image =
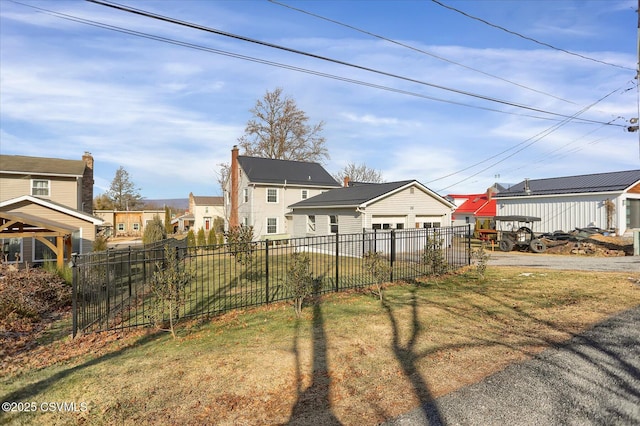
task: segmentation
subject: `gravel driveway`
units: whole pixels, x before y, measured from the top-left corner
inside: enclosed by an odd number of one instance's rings
[[[640,272],[640,256],[606,257],[571,255],[555,255],[512,252],[490,252],[490,257],[488,265],[500,266],[535,267],[554,269],[590,271],[601,271]]]

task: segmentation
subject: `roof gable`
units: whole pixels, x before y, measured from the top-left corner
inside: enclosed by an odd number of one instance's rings
[[[0,155],[0,172],[10,174],[25,174],[65,176],[82,177],[86,166],[85,162],[81,160],[72,160],[12,155]]]
[[[356,183],[349,186],[330,190],[308,199],[289,206],[291,208],[332,207],[356,207],[375,202],[398,191],[411,186],[416,186],[449,207],[454,207],[454,205],[415,180],[407,180],[402,181],[383,183]]]
[[[12,205],[24,202],[30,202],[57,211],[61,212],[85,221],[90,222],[95,225],[100,225],[104,224],[103,219],[97,217],[68,207],[58,203],[36,197],[27,195],[7,200],[0,202],[0,208],[12,206]]]
[[[238,156],[238,163],[251,182],[256,183],[285,184],[311,186],[339,187],[341,185],[318,163],[253,157],[243,156]]]
[[[552,195],[582,193],[605,192],[621,192],[631,187],[640,181],[640,170],[625,171],[593,174],[553,178],[525,180],[497,194],[496,198],[515,196],[538,195]],[[528,191],[525,189],[528,185]]]

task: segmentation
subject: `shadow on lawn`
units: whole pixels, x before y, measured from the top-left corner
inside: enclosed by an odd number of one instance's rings
[[[331,380],[327,356],[327,343],[320,301],[316,300],[313,306],[312,333],[312,341],[313,345],[311,383],[306,389],[302,390],[302,378],[300,352],[298,347],[300,320],[296,319],[293,347],[296,362],[296,383],[297,399],[287,424],[294,425],[308,424],[313,425],[342,425],[334,414],[331,407],[330,394]],[[316,280],[314,293],[319,295],[319,281]]]
[[[434,403],[434,399],[427,383],[420,373],[418,367],[418,362],[428,354],[417,353],[415,347],[421,333],[422,329],[418,315],[418,301],[416,293],[418,286],[412,285],[410,290],[411,296],[410,300],[411,312],[411,329],[409,337],[405,344],[402,343],[400,337],[400,328],[398,322],[388,301],[383,300],[383,306],[386,311],[392,330],[392,350],[403,371],[404,375],[410,380],[415,396],[417,396],[420,402],[420,407],[428,425],[443,425],[444,423],[437,405]]]
[[[64,370],[44,379],[26,386],[9,394],[0,396],[0,401],[26,401],[33,400],[35,396],[46,390],[57,382],[83,370],[84,369],[114,359],[131,349],[136,348],[154,341],[167,334],[160,332],[155,332],[144,336],[137,340],[134,345],[122,348],[116,351],[108,353],[73,367]]]

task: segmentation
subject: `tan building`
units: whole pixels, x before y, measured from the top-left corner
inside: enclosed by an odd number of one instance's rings
[[[36,263],[55,258],[60,265],[70,257],[71,252],[84,253],[91,251],[95,240],[96,227],[102,225],[102,220],[92,215],[94,160],[90,153],[85,153],[80,160],[72,160],[11,155],[0,155],[0,241],[4,259],[10,262],[25,262]]]

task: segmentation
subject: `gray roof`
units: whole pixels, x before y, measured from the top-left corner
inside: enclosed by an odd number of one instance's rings
[[[251,182],[258,183],[285,184],[310,186],[339,187],[340,185],[320,164],[312,162],[307,162],[242,156],[238,156],[238,163]]]
[[[604,192],[620,192],[625,190],[640,181],[640,170],[625,171],[593,174],[553,178],[543,179],[532,179],[528,180],[529,193],[525,191],[526,180],[519,183],[495,195],[496,198],[507,197],[533,195],[547,195]]]
[[[0,155],[0,172],[4,173],[19,174],[51,175],[62,176],[83,176],[85,168],[85,162],[82,160],[71,160],[51,158],[35,157],[12,155]]]
[[[343,187],[330,190],[306,200],[301,201],[290,206],[292,208],[327,207],[354,206],[359,206],[395,190],[417,181],[413,180],[384,183],[350,183],[350,187]]]
[[[196,205],[205,206],[221,206],[224,204],[224,200],[222,196],[195,196],[194,194],[193,198]]]

